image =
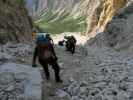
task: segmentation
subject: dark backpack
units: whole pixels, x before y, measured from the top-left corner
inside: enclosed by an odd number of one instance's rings
[[[37,44],[38,51],[38,55],[40,59],[45,60],[49,59],[49,58],[53,57],[53,54],[51,50],[51,43],[50,45],[49,41],[44,41],[44,42]]]
[[[73,37],[69,37],[68,42],[69,45],[75,45],[76,43],[76,39]]]

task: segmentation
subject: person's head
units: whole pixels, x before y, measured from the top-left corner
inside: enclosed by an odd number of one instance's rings
[[[68,39],[70,37],[68,36],[64,36],[64,39]]]
[[[51,35],[47,33],[46,36],[46,38],[49,38],[50,36]]]

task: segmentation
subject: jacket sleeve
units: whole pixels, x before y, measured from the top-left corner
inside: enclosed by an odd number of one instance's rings
[[[51,50],[55,57],[56,57],[56,55],[53,45],[51,49]]]

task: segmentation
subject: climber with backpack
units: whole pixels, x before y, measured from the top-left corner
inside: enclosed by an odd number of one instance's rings
[[[66,39],[66,51],[70,51],[73,55],[75,52],[76,42],[77,42],[74,36],[72,34],[71,36],[67,36],[63,37]]]
[[[50,80],[50,75],[48,67],[48,65],[52,65],[53,70],[54,68],[55,76],[55,81],[58,82],[62,82],[62,81],[59,74],[60,72],[60,68],[57,62],[57,57],[54,50],[53,44],[46,38],[46,34],[39,34],[37,37],[36,42],[36,46],[34,52],[33,61],[33,65],[31,66],[36,67],[36,59],[38,56],[38,60],[39,62],[42,66],[45,73],[46,79],[49,80]]]

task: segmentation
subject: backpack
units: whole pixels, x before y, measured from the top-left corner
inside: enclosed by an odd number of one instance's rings
[[[53,57],[53,54],[51,50],[50,51],[51,47],[50,49],[51,45],[49,42],[50,41],[44,41],[44,42],[37,44],[38,51],[38,55],[41,60],[47,60],[52,57]]]
[[[76,40],[72,35],[69,40],[71,44],[76,44]]]
[[[37,33],[36,40],[36,42],[38,50],[38,55],[40,59],[45,60],[50,59],[48,58],[54,57],[54,56],[51,49],[52,48],[52,44],[50,42],[48,38],[46,38],[46,34],[48,33]]]

